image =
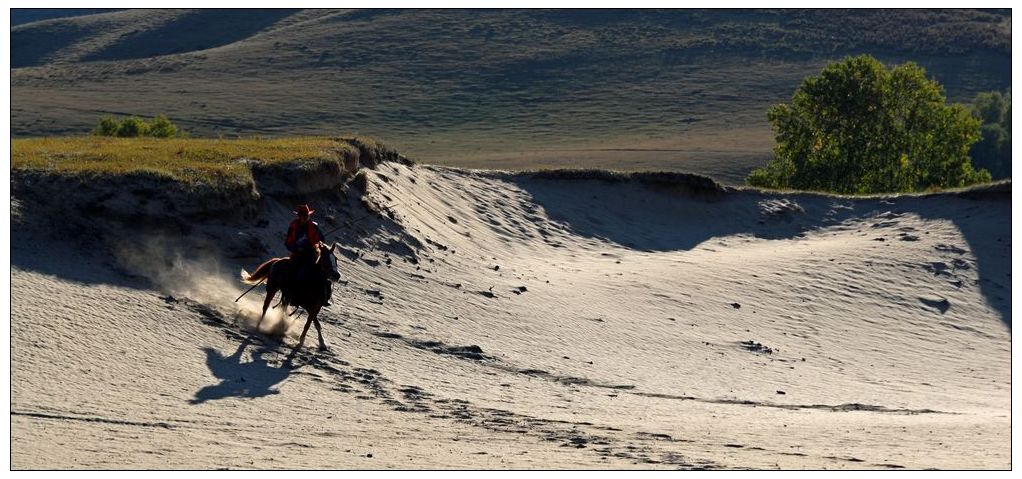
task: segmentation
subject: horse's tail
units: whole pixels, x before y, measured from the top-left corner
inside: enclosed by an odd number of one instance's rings
[[[250,275],[243,269],[241,271],[241,280],[247,284],[256,284],[269,276],[275,263],[281,260],[283,258],[273,258],[258,266],[254,273]]]

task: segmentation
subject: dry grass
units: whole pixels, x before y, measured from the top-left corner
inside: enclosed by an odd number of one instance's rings
[[[12,170],[38,170],[72,174],[99,175],[121,175],[133,173],[147,173],[188,183],[219,183],[223,181],[252,182],[251,167],[255,164],[268,165],[284,163],[315,165],[325,161],[338,162],[350,155],[358,157],[360,150],[347,139],[320,137],[208,139],[109,138],[105,137],[58,137],[50,138],[12,139]],[[360,138],[363,143],[379,145],[376,140]]]

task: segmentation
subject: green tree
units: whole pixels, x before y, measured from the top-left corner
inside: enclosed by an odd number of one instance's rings
[[[138,137],[147,136],[161,138],[188,137],[187,133],[175,125],[164,114],[157,114],[150,123],[133,115],[120,121],[110,116],[103,117],[91,133],[96,136]]]
[[[104,116],[96,127],[92,131],[92,135],[97,136],[117,136],[120,125],[118,121],[111,116]]]
[[[1011,100],[1010,93],[1004,94],[995,91],[979,93],[973,101],[973,115],[982,120],[983,124],[1002,123],[1006,114],[1010,114],[1010,110]]]
[[[962,105],[948,105],[940,84],[926,78],[924,69],[911,62],[888,68],[871,56],[863,55],[828,65],[819,76],[807,77],[793,96],[791,104],[777,104],[767,112],[775,133],[774,159],[765,167],[753,171],[746,180],[750,185],[771,188],[787,188],[848,193],[902,192],[962,186],[991,179],[986,171],[975,171],[970,163],[969,148],[979,137],[979,122]]]
[[[972,147],[971,154],[974,164],[978,167],[986,168],[994,178],[1005,178],[1011,176],[1011,97],[1010,91],[1004,94],[997,92],[987,92],[978,94],[972,104],[972,114],[982,122],[981,131],[981,140]]]
[[[149,125],[148,132],[149,136],[161,138],[171,138],[180,136],[182,134],[177,127],[163,114],[158,114]]]
[[[134,116],[130,116],[122,121],[117,133],[117,136],[124,137],[139,137],[144,136],[148,133],[149,125],[142,119]]]

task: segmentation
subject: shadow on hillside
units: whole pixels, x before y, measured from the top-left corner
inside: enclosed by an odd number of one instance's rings
[[[248,398],[257,398],[280,393],[275,386],[289,377],[293,369],[292,365],[293,357],[289,357],[281,366],[271,366],[262,355],[273,351],[264,346],[254,351],[250,362],[241,362],[243,352],[251,343],[251,338],[246,338],[232,355],[226,356],[211,348],[204,348],[206,363],[211,373],[221,381],[217,384],[204,387],[198,391],[190,402],[192,404],[200,404],[207,401],[231,397]]]
[[[953,264],[955,255],[971,253],[975,258],[980,291],[990,307],[998,312],[1010,332],[1011,326],[1011,275],[1010,184],[993,190],[927,197],[852,199],[810,194],[774,194],[731,192],[710,200],[693,198],[690,192],[646,186],[632,182],[602,182],[598,180],[547,180],[523,176],[508,179],[525,190],[536,204],[544,209],[548,217],[567,227],[572,233],[583,237],[604,240],[634,250],[651,252],[686,251],[698,248],[709,250],[733,240],[726,237],[740,235],[768,239],[795,239],[808,232],[856,218],[868,218],[888,212],[916,214],[925,219],[950,221],[959,229],[967,245],[951,245],[943,251],[934,248],[934,261]]]
[[[1010,183],[1006,188],[978,193],[962,193],[959,198],[949,199],[950,208],[932,208],[921,204],[926,198],[910,200],[911,210],[927,219],[940,219],[952,222],[967,242],[966,248],[975,257],[979,288],[988,305],[999,313],[1009,332],[1011,331],[1011,202]],[[952,250],[950,254],[958,254]]]
[[[16,29],[11,32],[11,69],[40,65],[44,64],[49,56],[88,37],[92,32],[88,29],[72,23],[64,26],[58,30],[39,28]]]
[[[295,9],[204,9],[182,15],[156,28],[138,31],[124,36],[117,42],[84,58],[83,61],[103,61],[135,59],[205,50],[230,44],[242,40],[258,33],[277,22],[299,11]]]
[[[185,227],[170,227],[139,216],[129,226],[122,220],[68,206],[60,211],[39,211],[33,214],[12,214],[10,233],[11,269],[35,272],[86,285],[104,284],[118,287],[176,294],[204,287],[205,282],[218,280],[247,289],[238,278],[238,271],[243,268],[250,272],[267,259],[284,255],[283,238],[289,218],[274,217],[273,211],[260,211],[256,225],[250,218],[226,224],[221,220],[186,220],[171,218]],[[389,233],[399,228],[392,219],[358,205],[358,199],[342,198],[335,203],[324,199],[317,206],[345,218],[362,218],[350,228],[339,222],[324,222],[321,226],[330,241],[360,249],[371,248],[417,262],[416,250],[422,246],[412,236],[403,241],[367,242],[365,237]],[[334,253],[339,255],[353,250],[349,248]],[[224,300],[234,300],[236,293]],[[281,206],[289,212],[291,206]],[[24,201],[16,198],[15,205]]]
[[[100,240],[74,225],[56,225],[38,216],[32,219],[40,224],[30,224],[12,221],[10,233],[11,268],[37,272],[88,285],[93,284],[106,284],[125,288],[146,289],[152,287],[151,282],[141,277],[121,274],[112,266],[112,258],[104,258],[100,253]]]
[[[109,61],[135,59],[205,50],[237,42],[257,34],[298,11],[293,9],[203,9],[176,16],[162,24],[154,25],[143,25],[119,36],[116,41],[84,56],[80,61]],[[72,18],[66,18],[51,24],[29,24],[11,31],[12,44],[18,46],[12,50],[11,67],[16,68],[42,65],[51,60],[51,56],[79,45],[89,46],[90,42],[102,46],[102,40],[96,40],[104,33],[96,22],[82,22]],[[116,26],[124,23],[124,19],[117,19],[118,13],[113,13],[109,20]]]
[[[571,232],[579,236],[605,240],[634,250],[656,252],[694,249],[713,239],[742,234],[766,239],[790,239],[822,226],[818,220],[823,214],[824,202],[816,201],[804,205],[807,214],[779,211],[775,214],[761,215],[763,195],[738,192],[729,192],[710,199],[694,198],[689,189],[667,185],[646,185],[635,182],[607,182],[600,180],[545,180],[525,176],[508,179],[529,194],[533,202],[544,209],[549,218],[568,227]],[[838,213],[848,218],[852,212]],[[844,217],[832,216],[831,220],[840,220]],[[794,194],[785,196],[800,201]]]

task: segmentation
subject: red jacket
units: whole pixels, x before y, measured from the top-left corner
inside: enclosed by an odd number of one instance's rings
[[[298,245],[299,237],[299,220],[295,219],[290,224],[285,245],[290,252],[295,252],[299,249]],[[307,245],[312,246],[324,240],[324,239],[316,223],[310,220],[306,224],[306,229],[304,237],[308,240]]]

